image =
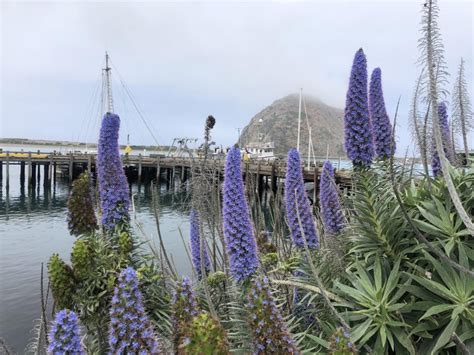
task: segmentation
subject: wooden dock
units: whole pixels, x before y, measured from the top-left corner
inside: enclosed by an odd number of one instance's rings
[[[10,165],[20,165],[20,181],[23,185],[26,179],[29,186],[33,186],[40,181],[41,171],[43,169],[43,180],[45,185],[55,182],[57,177],[67,178],[71,181],[84,171],[94,174],[96,170],[96,154],[78,153],[60,154],[56,153],[26,152],[1,152],[0,157],[0,182],[5,181],[8,189],[10,181]],[[127,178],[132,181],[146,182],[155,179],[166,179],[166,181],[174,181],[177,177],[182,182],[186,181],[193,171],[203,166],[207,169],[214,170],[221,178],[223,175],[225,159],[208,158],[203,165],[203,160],[199,158],[167,157],[161,156],[123,155],[122,160]],[[242,162],[242,171],[245,176],[251,175],[255,178],[257,191],[266,186],[276,190],[278,183],[285,177],[286,167],[285,162],[279,161],[247,160]],[[321,166],[314,166],[302,168],[305,182],[313,182],[318,189]],[[349,186],[351,179],[351,172],[347,170],[340,170],[335,172],[336,183]],[[3,165],[5,165],[5,176],[3,176]]]

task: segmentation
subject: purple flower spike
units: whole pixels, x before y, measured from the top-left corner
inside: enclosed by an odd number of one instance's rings
[[[228,153],[225,166],[223,190],[223,222],[224,234],[226,242],[226,250],[229,257],[230,271],[235,280],[239,282],[246,280],[257,271],[259,264],[257,247],[252,224],[250,219],[250,215],[244,191],[244,187],[241,170],[241,161],[240,150],[234,146]]]
[[[52,327],[49,333],[49,339],[50,343],[48,349],[49,354],[57,355],[70,354],[81,355],[86,353],[81,346],[80,333],[77,315],[72,311],[66,310],[62,310],[55,314],[55,319]]]
[[[102,223],[106,229],[113,229],[118,222],[123,221],[127,221],[129,217],[128,211],[130,202],[129,197],[129,189],[126,177],[124,173],[119,151],[118,139],[120,123],[120,119],[118,115],[108,112],[103,117],[98,147],[97,166],[99,187],[100,203],[102,214]]]
[[[323,166],[320,182],[320,193],[321,215],[326,233],[336,235],[344,228],[344,218],[342,212],[337,189],[334,178],[334,170],[330,161],[326,161]]]
[[[115,289],[111,302],[109,336],[109,340],[110,354],[124,354],[128,353],[139,354],[143,353],[150,354],[160,353],[159,346],[155,336],[153,327],[145,311],[142,299],[142,295],[138,287],[138,280],[134,269],[129,267],[121,271],[119,278],[118,285]]]
[[[443,145],[444,152],[446,157],[452,165],[454,161],[452,151],[453,153],[448,117],[446,104],[444,102],[438,105],[438,111],[439,123]],[[436,176],[440,175],[441,169],[441,165],[439,156],[436,150],[436,144],[433,138],[432,147],[432,159],[431,163],[432,167],[433,175]]]
[[[383,159],[387,159],[391,156],[392,132],[392,126],[386,111],[382,87],[381,72],[381,68],[375,68],[372,73],[370,84],[369,103],[370,120],[372,125],[372,133],[374,141],[376,157]],[[395,151],[395,145],[392,150]]]
[[[266,277],[262,280],[254,280],[248,294],[246,307],[249,315],[248,322],[252,333],[254,354],[300,354],[292,337],[274,300],[269,285],[268,279]]]
[[[200,279],[201,275],[201,248],[200,225],[199,216],[197,210],[191,209],[190,220],[191,228],[190,235],[191,249],[192,259],[194,267]],[[202,252],[204,259],[204,268],[207,274],[210,269],[210,263],[208,255],[207,250],[204,243],[203,244],[204,248]]]
[[[297,247],[304,248],[304,244],[303,234],[306,239],[306,243],[311,250],[319,247],[319,242],[315,224],[307,195],[304,187],[304,183],[302,173],[302,168],[298,151],[293,148],[288,154],[286,180],[285,181],[285,200],[286,214],[289,226],[294,243]],[[300,228],[300,222],[302,228]]]
[[[345,148],[348,156],[352,161],[354,166],[363,166],[368,167],[371,165],[374,153],[371,124],[369,117],[368,106],[367,83],[367,64],[365,55],[362,49],[359,49],[355,55],[350,77],[349,86],[347,93],[344,119],[345,123]]]
[[[173,311],[173,315],[172,319],[174,334],[174,339],[175,347],[178,348],[185,340],[185,334],[188,327],[193,318],[198,315],[199,312],[194,292],[193,292],[190,280],[185,276],[182,281],[177,285],[176,289],[173,293],[172,305]]]

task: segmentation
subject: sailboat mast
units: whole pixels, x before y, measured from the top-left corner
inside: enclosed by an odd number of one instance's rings
[[[300,137],[301,119],[301,115],[302,97],[302,88],[300,88],[299,105],[298,122],[297,142],[297,149],[299,153],[300,143]]]
[[[109,66],[109,56],[107,52],[105,54],[106,65],[104,69],[103,70],[103,78],[104,82],[103,83],[104,95],[105,97],[104,104],[106,104],[105,111],[108,112],[112,113],[114,112],[113,101],[112,91],[111,78],[111,69]]]

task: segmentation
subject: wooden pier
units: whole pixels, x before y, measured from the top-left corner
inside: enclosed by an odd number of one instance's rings
[[[57,177],[65,178],[71,181],[84,171],[95,174],[96,168],[96,154],[78,153],[60,154],[56,153],[24,152],[2,152],[0,156],[0,183],[4,180],[8,189],[10,181],[10,165],[20,165],[20,181],[23,186],[27,177],[28,186],[34,186],[40,181],[41,171],[43,169],[43,183],[47,185],[55,182]],[[225,158],[208,158],[205,162],[200,158],[192,158],[132,155],[122,155],[122,160],[127,178],[131,181],[147,182],[153,180],[165,179],[170,182],[178,179],[182,182],[186,181],[194,170],[203,166],[214,171],[221,177],[223,176]],[[286,167],[285,162],[278,161],[248,160],[242,162],[242,171],[245,176],[254,176],[256,183],[256,190],[260,191],[264,186],[277,190],[277,184],[285,177]],[[309,169],[302,166],[304,181],[314,183],[318,190],[321,167],[312,165]],[[337,170],[335,174],[336,183],[349,186],[351,179],[351,172],[347,170]],[[3,176],[3,165],[5,165],[5,176]]]

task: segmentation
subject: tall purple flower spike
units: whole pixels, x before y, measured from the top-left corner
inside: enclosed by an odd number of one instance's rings
[[[226,242],[226,250],[229,257],[230,271],[234,279],[239,282],[249,279],[257,270],[259,266],[258,252],[249,210],[245,195],[241,169],[241,158],[240,151],[237,147],[233,147],[228,153],[226,160],[224,175],[223,194],[223,222],[224,234]]]
[[[118,284],[115,288],[111,302],[109,334],[109,340],[110,354],[123,354],[127,353],[140,354],[153,354],[160,353],[159,346],[155,336],[153,327],[147,315],[143,305],[142,295],[138,287],[138,280],[135,271],[131,266],[122,271],[119,277]]]
[[[194,267],[200,279],[202,270],[201,267],[201,247],[200,224],[198,212],[194,209],[191,210],[190,219],[191,228],[190,233],[190,240],[192,259]],[[204,267],[206,274],[210,269],[210,263],[207,250],[204,243],[203,247]]]
[[[99,188],[100,202],[102,214],[102,223],[106,229],[113,229],[117,223],[124,220],[128,220],[129,216],[128,212],[130,203],[129,196],[129,189],[126,177],[124,173],[119,151],[118,139],[120,123],[120,119],[118,115],[111,113],[106,113],[103,118],[100,133],[97,162]]]
[[[438,112],[439,122],[444,152],[448,160],[452,165],[454,161],[452,144],[449,125],[447,110],[446,104],[443,102],[438,105]],[[439,156],[436,150],[436,144],[433,138],[432,145],[432,160],[431,162],[433,174],[434,176],[438,176],[441,171],[441,165]]]
[[[371,165],[374,153],[371,124],[369,116],[368,107],[367,80],[367,64],[365,55],[362,49],[359,49],[355,55],[350,77],[349,86],[347,93],[344,119],[345,123],[345,148],[348,156],[352,161],[354,166],[363,166],[367,167]]]
[[[262,280],[253,280],[251,287],[247,296],[247,301],[246,306],[249,316],[248,323],[252,334],[253,348],[253,354],[300,354],[292,337],[274,300],[270,287],[268,279],[266,277]]]
[[[62,310],[56,313],[53,325],[49,333],[49,339],[50,343],[48,347],[48,354],[56,355],[69,354],[81,355],[86,353],[81,346],[80,333],[77,315],[72,311],[66,310]]]
[[[286,214],[289,226],[294,243],[297,247],[304,248],[304,244],[303,234],[306,239],[306,243],[311,250],[319,247],[319,242],[316,228],[308,198],[305,190],[299,153],[294,147],[288,154],[286,179],[285,182],[285,200]],[[301,222],[302,229],[299,227]]]
[[[320,185],[320,195],[321,215],[326,233],[336,235],[344,228],[344,216],[343,216],[340,203],[337,189],[334,178],[334,170],[330,161],[325,161],[321,174]]]
[[[387,159],[392,155],[391,151],[392,139],[392,126],[386,111],[382,88],[381,69],[379,68],[375,68],[372,73],[370,82],[369,103],[370,120],[372,125],[372,132],[375,148],[376,156],[382,159]],[[393,147],[393,153],[395,150],[395,144]]]

